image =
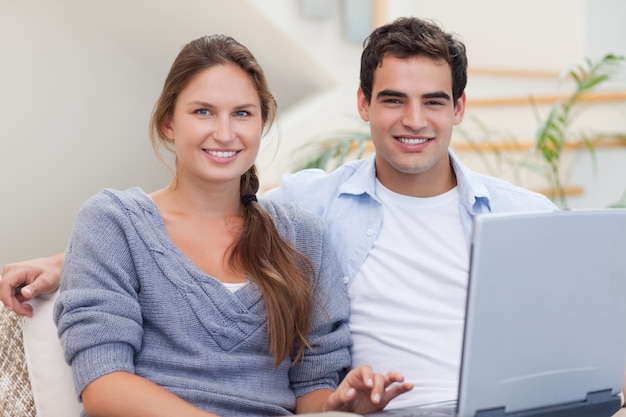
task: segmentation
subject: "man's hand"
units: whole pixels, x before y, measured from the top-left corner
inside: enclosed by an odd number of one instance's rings
[[[60,284],[62,263],[65,255],[61,253],[48,257],[38,258],[18,263],[8,264],[3,268],[0,281],[0,299],[7,309],[23,316],[32,317],[33,312],[31,306],[25,302],[37,296],[48,294],[54,292]]]

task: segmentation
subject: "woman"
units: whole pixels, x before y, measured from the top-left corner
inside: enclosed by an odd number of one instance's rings
[[[312,215],[293,206],[256,200],[258,181],[254,164],[263,134],[273,125],[277,105],[267,86],[263,72],[251,53],[234,39],[220,35],[202,37],[185,46],[172,65],[151,120],[151,139],[157,152],[162,144],[176,155],[175,175],[170,185],[149,195],[137,187],[126,191],[105,190],[88,200],[81,210],[64,261],[61,291],[54,313],[66,358],[73,370],[76,387],[89,416],[142,416],[279,415],[330,410],[350,410],[361,413],[381,409],[394,397],[412,388],[410,384],[390,384],[403,381],[399,373],[374,374],[368,366],[352,370],[336,389],[342,371],[349,366],[348,301],[323,223]]]

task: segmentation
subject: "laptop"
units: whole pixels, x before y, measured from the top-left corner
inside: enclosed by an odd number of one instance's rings
[[[490,214],[477,216],[474,225],[458,401],[442,406],[436,404],[388,410],[372,413],[367,416],[431,416],[448,415],[462,417],[610,417],[620,408],[626,358],[626,209],[601,209],[597,210],[572,210],[544,213]]]

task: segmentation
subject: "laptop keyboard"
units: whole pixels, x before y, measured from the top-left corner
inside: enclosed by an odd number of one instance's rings
[[[456,414],[456,408],[412,408],[408,409],[397,409],[384,411],[386,416],[409,417],[454,417]]]
[[[412,406],[401,408],[385,410],[381,412],[374,413],[373,416],[420,417],[456,417],[456,410],[457,400],[451,400],[449,401],[444,401],[435,403],[425,404],[418,406]]]

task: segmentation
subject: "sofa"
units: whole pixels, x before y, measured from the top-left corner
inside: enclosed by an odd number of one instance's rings
[[[20,317],[0,305],[0,417],[79,417],[83,409],[75,393],[71,369],[64,361],[61,347],[52,318],[52,313],[57,293],[30,301],[35,311],[32,318]]]
[[[65,362],[52,317],[52,313],[57,293],[31,301],[34,311],[33,318],[21,318],[0,305],[0,417],[78,417],[84,411],[74,391],[71,369]],[[626,417],[626,408],[622,408],[614,417]],[[325,413],[323,417],[333,417],[349,413]]]

